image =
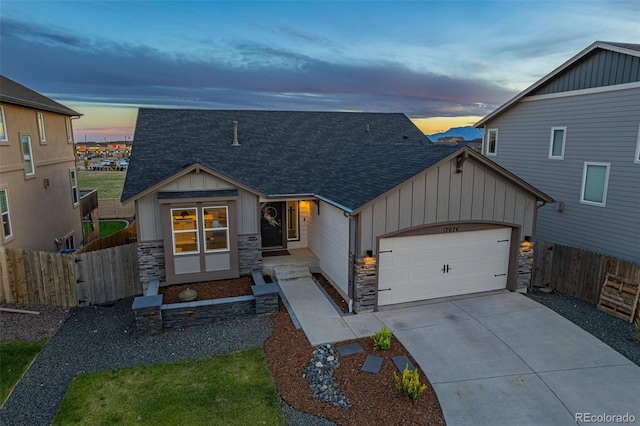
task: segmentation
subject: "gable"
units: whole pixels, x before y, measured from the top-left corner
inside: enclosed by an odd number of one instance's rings
[[[640,57],[604,49],[597,49],[581,60],[536,90],[530,93],[531,96],[594,88],[636,82],[640,81]]]

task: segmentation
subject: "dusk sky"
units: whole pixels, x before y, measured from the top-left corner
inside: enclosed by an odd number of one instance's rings
[[[214,109],[240,109],[401,112],[412,118],[427,135],[475,122],[597,40],[640,43],[640,1],[428,1],[394,2],[351,1],[313,2],[125,1],[109,2],[87,1],[0,1],[0,73],[85,115],[74,122],[76,141],[114,141],[132,137],[137,108],[143,106]]]

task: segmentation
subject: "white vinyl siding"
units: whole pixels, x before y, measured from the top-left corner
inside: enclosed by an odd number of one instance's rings
[[[581,195],[581,202],[587,204],[601,206],[605,206],[606,202],[606,197],[609,177],[610,163],[605,163],[585,162],[583,172]]]
[[[8,141],[8,136],[4,112],[4,107],[0,106],[0,141]]]
[[[21,136],[21,145],[23,157],[24,164],[24,168],[26,176],[31,176],[35,174],[35,167],[32,152],[31,138],[28,136]]]
[[[321,270],[330,281],[335,284],[344,295],[348,294],[349,235],[349,219],[343,215],[343,211],[327,203],[319,201],[320,205],[318,214],[318,205],[311,203],[311,228],[309,232],[309,248],[319,260]]]
[[[566,127],[551,127],[551,133],[549,149],[549,159],[563,159],[564,155],[567,129]]]
[[[45,128],[44,117],[42,113],[41,112],[37,112],[37,119],[39,132],[40,142],[42,143],[46,142],[46,137]]]
[[[498,133],[498,129],[489,129],[487,133],[486,154],[486,155],[493,156],[497,155]]]

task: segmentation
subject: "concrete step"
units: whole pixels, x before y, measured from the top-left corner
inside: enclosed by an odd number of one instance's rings
[[[311,279],[311,274],[308,266],[297,265],[295,266],[279,266],[275,267],[275,279],[279,282],[301,278],[305,277]]]

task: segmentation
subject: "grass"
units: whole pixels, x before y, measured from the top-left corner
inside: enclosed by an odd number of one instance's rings
[[[125,228],[126,226],[126,221],[100,221],[100,238],[103,238],[107,236],[111,235]]]
[[[177,425],[284,425],[285,422],[276,388],[267,366],[263,349],[258,348],[212,358],[168,364],[161,364],[80,375],[71,384],[53,421],[53,425],[83,424],[102,425],[114,424]]]
[[[47,340],[44,338],[37,342],[22,340],[0,343],[0,403],[3,403],[15,385],[29,366],[35,357],[42,349]]]
[[[78,173],[79,186],[82,191],[87,190],[98,189],[98,199],[107,199],[120,198],[122,191],[126,175],[126,171],[89,171],[79,170]]]

